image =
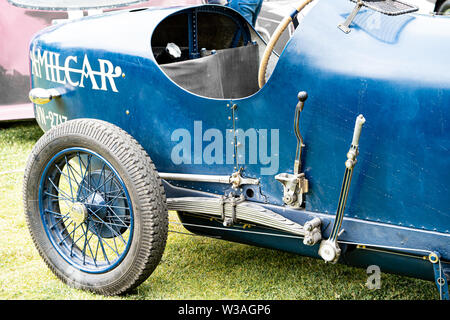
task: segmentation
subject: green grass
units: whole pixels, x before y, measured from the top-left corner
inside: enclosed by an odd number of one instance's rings
[[[162,262],[151,276],[131,294],[120,297],[106,297],[70,288],[58,280],[49,270],[40,258],[30,238],[23,213],[22,196],[22,185],[23,173],[10,171],[23,169],[30,151],[42,132],[34,122],[13,123],[0,126],[0,172],[10,172],[0,175],[0,299],[198,299],[283,299],[287,300],[300,299],[439,299],[434,283],[390,274],[382,274],[380,290],[370,290],[364,286],[368,276],[364,270],[341,265],[329,265],[320,260],[303,257],[298,255],[207,238],[170,233]],[[170,229],[186,232],[181,226],[171,224]],[[171,220],[176,220],[176,215],[171,212]]]

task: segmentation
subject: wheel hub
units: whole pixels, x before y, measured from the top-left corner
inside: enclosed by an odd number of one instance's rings
[[[120,186],[114,181],[110,181],[107,177],[110,175],[104,172],[104,168],[91,171],[89,177],[85,177],[80,184],[82,192],[79,198],[83,203],[87,211],[88,219],[88,229],[95,234],[103,238],[113,238],[120,235],[128,229],[127,218],[129,215],[126,202],[122,199],[118,197],[117,190],[120,190]]]
[[[106,208],[106,203],[103,196],[100,193],[97,192],[90,194],[86,200],[86,202],[91,212],[92,219],[95,221],[101,220],[105,219],[107,211]]]
[[[88,215],[87,210],[87,209],[83,204],[79,202],[75,202],[71,207],[69,213],[70,218],[78,225],[84,223]]]

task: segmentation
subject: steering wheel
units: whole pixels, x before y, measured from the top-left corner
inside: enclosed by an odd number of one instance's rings
[[[304,0],[296,9],[291,15],[285,17],[274,32],[267,45],[262,58],[261,61],[258,73],[258,83],[260,88],[262,88],[266,82],[266,73],[269,59],[275,46],[283,32],[288,26],[292,21],[295,16],[307,5],[314,0]]]

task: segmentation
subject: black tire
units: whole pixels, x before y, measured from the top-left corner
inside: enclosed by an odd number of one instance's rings
[[[450,15],[450,0],[445,1],[441,6],[440,4],[439,11],[438,9],[439,14],[444,15],[444,14],[446,15]]]
[[[70,286],[105,295],[116,295],[128,292],[146,280],[158,265],[165,249],[168,230],[168,215],[164,189],[157,172],[150,158],[138,142],[120,128],[106,122],[92,119],[79,119],[66,122],[50,130],[41,137],[34,147],[30,156],[25,170],[23,190],[23,199],[27,224],[35,245],[44,261],[56,276]],[[93,259],[93,249],[90,248],[92,255],[88,253],[86,242],[95,237],[93,230],[97,236],[97,251],[100,244],[103,250],[102,238],[92,227],[105,220],[91,216],[92,210],[84,209],[83,221],[78,221],[81,230],[92,233],[91,238],[85,240],[83,251],[75,245],[77,252],[88,256],[83,256],[83,264],[85,259],[91,259],[95,264],[92,270],[84,270],[82,264],[63,253],[68,247],[63,247],[64,243],[59,247],[50,235],[53,230],[46,225],[42,203],[47,203],[40,190],[40,184],[45,183],[47,167],[54,168],[50,163],[59,153],[75,148],[83,148],[101,156],[117,175],[122,184],[126,203],[129,207],[127,212],[130,216],[126,226],[130,227],[129,236],[122,254],[118,251],[114,266],[106,257],[104,270],[97,270],[97,252]],[[116,228],[114,234],[103,235],[110,240],[120,233],[121,238],[124,230]],[[87,175],[93,175],[86,165],[83,180],[78,185],[84,184]],[[72,212],[64,222],[62,218],[57,218],[59,225],[69,224],[68,219],[72,218]],[[58,189],[58,198],[63,193]],[[74,236],[71,243],[77,243]],[[107,185],[106,178],[102,185]],[[81,177],[84,171],[80,168]],[[59,179],[63,179],[62,171]],[[101,193],[98,189],[94,193]],[[85,204],[86,208],[92,204]],[[60,208],[59,203],[55,208]],[[106,263],[111,263],[111,268]]]

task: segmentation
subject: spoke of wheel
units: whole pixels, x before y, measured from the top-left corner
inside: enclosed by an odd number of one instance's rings
[[[111,230],[114,232],[115,236],[113,239],[117,238],[117,237],[121,239],[123,243],[124,244],[125,244],[126,246],[127,242],[123,237],[121,233],[119,233],[114,230]],[[124,226],[118,225],[112,222],[108,222],[110,223],[108,224],[119,227],[124,227],[128,228],[128,226]],[[111,220],[109,217],[108,218]]]
[[[58,221],[51,226],[50,227],[49,229],[52,229],[57,225],[62,222],[65,223],[69,218],[67,213],[65,216],[60,218]],[[66,217],[68,218],[64,219],[64,217]]]
[[[64,156],[65,160],[68,174],[70,189],[72,197],[73,198],[74,198],[73,193],[73,189],[71,180],[70,176],[70,172],[68,166],[68,164],[67,155]],[[55,165],[56,167],[56,164]]]
[[[119,194],[122,193],[123,189],[116,189],[118,190],[113,190],[105,191],[105,195],[106,194],[110,196],[110,194],[114,192],[118,192]]]
[[[70,196],[68,195],[63,191],[58,188],[55,184],[50,177],[48,179],[54,187],[58,192],[58,193],[62,193],[63,194],[69,199],[70,199]],[[73,198],[70,200],[73,204],[74,203],[74,199]]]
[[[87,238],[88,231],[88,221],[86,224],[86,230],[83,225],[83,223],[81,224],[80,225],[83,232],[83,234],[76,240],[72,243],[71,254],[72,256],[72,249],[75,244],[82,238],[84,238],[83,251],[82,249],[83,261],[83,265],[87,264],[86,263],[86,259],[85,261],[86,255],[86,247],[88,247],[92,257],[94,261],[95,266],[97,266],[96,261],[93,256],[92,250],[89,244],[90,239],[91,239],[93,235],[92,233],[88,240],[88,236]]]
[[[70,170],[70,174],[71,173],[73,178],[74,178],[75,181],[76,179],[76,177],[74,173],[76,173],[77,176],[81,178],[82,178],[82,174],[75,169],[70,163],[70,160],[67,164],[68,169],[68,173]]]
[[[109,205],[107,204],[103,205],[99,204],[95,204],[96,207],[104,207],[109,208],[122,209],[129,210],[129,207],[115,206]]]
[[[64,197],[60,197],[62,196],[52,194],[46,191],[45,190],[44,194],[52,197],[59,200],[68,201],[72,201],[69,199]]]
[[[96,192],[111,179],[113,179],[115,176],[113,172],[109,172],[111,173],[108,175],[108,181],[106,181],[100,186],[94,189],[91,193],[91,194],[95,192]],[[79,201],[81,201],[81,202],[85,201],[87,197],[85,197]],[[109,177],[112,173],[113,176],[111,177]]]
[[[119,198],[127,200],[127,198],[125,197],[119,197],[120,194],[123,194],[123,190],[120,190],[122,191],[117,194],[112,198],[108,200],[105,204],[106,205],[104,206],[109,205],[114,201]],[[128,207],[127,209],[129,209]]]
[[[115,198],[108,200],[108,202],[104,205],[97,205],[95,206],[110,208],[108,207],[113,207],[115,206],[110,206],[109,203],[113,202],[120,193],[118,194],[117,194]],[[114,210],[110,209],[110,210],[120,221],[124,223],[123,227],[128,227],[123,220],[119,217],[117,215]],[[129,210],[129,207],[115,207],[118,208],[125,209]],[[99,208],[92,213],[96,214],[101,208]]]
[[[82,251],[83,259],[83,265],[85,265],[86,252],[86,248],[88,244],[87,234],[88,230],[88,221],[86,224],[86,231],[82,225],[82,229],[84,234],[84,243]],[[94,259],[94,263],[95,265],[95,261]]]
[[[120,238],[122,240],[123,244],[125,244],[126,246],[127,242],[123,237],[122,234],[118,234],[118,236],[117,234],[118,238]],[[117,238],[117,237],[113,237],[115,238],[113,239]]]
[[[88,169],[90,166],[90,164],[92,156],[90,155],[88,155],[87,160],[87,165],[85,165],[81,158],[80,154],[78,151],[77,154],[80,166],[80,173],[82,176],[81,183],[83,186],[84,188],[84,183]],[[81,195],[79,194],[81,190],[81,189],[79,189],[77,194],[77,198]],[[85,166],[85,171],[83,175],[82,165]],[[90,190],[89,189],[85,187],[86,190]]]
[[[80,239],[86,236],[84,232],[85,232],[83,227],[83,223],[80,224],[82,231],[83,229],[83,234],[79,236],[77,240],[74,241],[72,245],[77,243]]]
[[[77,155],[80,167],[80,174],[83,176],[81,177],[83,181],[85,174],[83,175],[82,165],[83,166],[84,166],[84,162],[82,160],[79,152],[77,152]],[[85,173],[87,168],[85,165]],[[88,156],[88,160],[89,162],[89,158]]]
[[[76,181],[75,173],[77,174],[80,179],[81,177],[80,183],[77,182],[78,189],[77,192],[77,198],[78,198],[80,191],[80,187],[82,187],[88,191],[90,191],[89,189],[84,186],[83,181],[82,173],[79,173],[68,161],[67,164],[67,170],[69,174],[69,178],[71,172],[74,181]],[[81,164],[80,165],[81,167]]]
[[[74,230],[72,231],[73,235],[72,240],[70,252],[70,255],[72,258],[73,254],[73,248],[75,244],[74,239],[75,235],[75,231],[78,227],[79,226],[81,226],[81,224],[80,224],[77,226],[77,225],[74,221]],[[76,229],[75,227],[76,225]]]
[[[118,252],[118,250],[116,242],[116,237],[111,238],[113,239],[114,244],[117,254]],[[111,223],[111,220],[108,216],[108,218],[110,221]]]
[[[63,173],[62,171],[56,163],[55,166],[57,168],[61,175],[63,175],[68,183],[69,183],[71,194],[71,198],[74,199],[73,194],[72,186],[70,177]]]
[[[103,240],[103,237],[102,239],[107,246],[115,253],[117,257],[120,256],[120,255],[117,250],[114,250],[114,248],[112,248],[110,244],[105,240]],[[105,225],[102,225],[102,229],[103,227]],[[112,238],[114,239],[117,237]],[[99,230],[102,231],[102,230],[103,229]]]
[[[88,181],[88,188],[92,187],[91,186],[91,176],[92,178],[91,170],[91,166],[89,165],[88,169],[87,167],[87,171],[88,177],[87,175]],[[91,159],[92,161],[92,158]]]
[[[83,187],[88,193],[89,194],[91,194],[92,193],[90,181],[90,175],[88,178],[88,185],[87,187],[85,186],[86,178],[89,170],[90,173],[90,167],[92,155],[88,155],[88,161],[84,174],[81,168],[81,162],[84,166],[84,163],[79,155],[79,153],[77,153],[79,158],[80,166],[81,173],[79,174],[74,168],[73,170],[80,176],[81,180],[79,186]],[[81,188],[79,188],[77,192],[77,198],[81,197],[80,196]],[[72,167],[70,164],[69,165],[72,169]]]
[[[76,224],[75,222],[71,222],[67,227],[66,225],[66,228],[61,231],[67,230],[69,226],[73,223],[74,225],[74,229],[63,238],[59,243],[60,246],[71,234],[75,232],[76,228],[77,230],[81,224],[77,225]]]
[[[94,258],[94,255],[92,251],[92,249],[90,245],[90,241],[94,234],[92,231],[88,240],[87,235],[87,234],[89,230],[89,221],[88,219],[86,226],[86,234],[85,243],[83,251],[84,253],[83,260],[83,264],[85,264],[85,255],[86,257],[85,250],[86,244],[87,242],[87,246],[91,254],[91,256],[94,262],[94,264],[97,268],[96,256],[96,254]]]
[[[97,256],[99,247],[99,241],[97,241],[97,243],[95,255],[95,260],[97,260]],[[95,234],[96,236],[96,234],[92,229],[93,234]],[[93,229],[95,229],[95,224],[94,227]]]
[[[97,183],[98,182],[99,185],[101,182],[102,175],[104,174],[104,171],[106,163],[104,161],[103,164],[100,174],[100,178],[99,176]],[[104,182],[103,184],[94,190],[92,199],[95,199],[96,194],[99,189],[106,184]]]
[[[122,227],[124,227],[128,228],[128,227],[125,223],[113,210],[108,207],[106,208],[110,210],[110,212],[112,212],[116,218],[120,220],[120,222],[124,223],[123,224]],[[115,225],[117,225],[116,223]],[[120,226],[119,224],[118,226]]]
[[[97,219],[99,219],[99,221],[98,222],[105,226],[117,236],[121,237],[121,235],[117,233],[114,229],[109,226],[107,222],[104,221],[93,212],[92,209],[88,208]],[[122,239],[126,245],[126,241],[123,240],[123,237]]]
[[[94,198],[96,193],[102,186],[104,191],[105,188],[103,187],[105,186],[107,182],[104,181],[106,181],[104,175],[105,167],[106,163],[103,163],[103,164],[100,174],[98,182],[99,185],[102,181],[102,175],[103,177],[103,184],[98,187],[95,191],[94,196]],[[112,173],[111,170],[110,173]]]
[[[68,212],[66,215],[62,215],[61,213],[56,212],[46,209],[44,209],[44,212],[47,213],[58,216],[58,217],[62,217],[63,218],[68,216]]]
[[[110,190],[113,188],[113,181],[114,183],[113,179],[110,183],[109,191],[106,193],[105,191],[105,196],[107,193],[108,197],[112,192],[114,190]],[[118,192],[120,192],[123,190],[119,189]]]
[[[100,182],[103,175],[103,181],[104,179],[104,175],[105,169],[104,171],[106,164],[105,162],[104,162],[101,170],[99,179],[101,179],[97,182],[101,183]]]
[[[67,228],[70,227],[71,224],[73,223],[75,223],[71,220],[69,224],[67,225],[68,226],[64,225],[64,229],[61,230],[61,234],[65,231],[67,231]],[[61,243],[62,242],[58,243],[61,244]],[[67,222],[67,219],[66,220]]]
[[[129,227],[123,224],[120,224],[112,222],[107,222],[103,220],[103,222],[101,222],[107,226],[111,226],[118,227],[128,228]],[[116,232],[116,236],[120,236],[120,234]],[[108,218],[110,218],[109,216]],[[120,219],[119,217],[118,219]]]
[[[118,193],[120,194],[115,196],[114,197],[112,200],[117,200],[115,199],[122,200],[127,200],[127,197],[121,196],[119,195],[121,194],[123,193],[121,192]],[[108,201],[110,201],[109,199]],[[109,198],[109,195],[108,196]]]
[[[97,237],[99,241],[97,243],[97,250],[98,248],[98,244],[100,244],[102,251],[104,257],[108,263],[109,265],[110,263],[110,262],[108,258],[105,250],[103,245],[102,238],[98,235],[96,231],[93,231]],[[95,229],[94,227],[93,230]]]

